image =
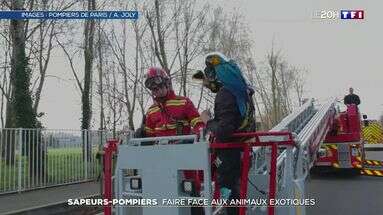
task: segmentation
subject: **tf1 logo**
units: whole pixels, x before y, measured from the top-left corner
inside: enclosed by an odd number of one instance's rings
[[[364,10],[341,10],[341,19],[364,19]]]
[[[314,11],[313,16],[314,19],[329,20],[346,19],[363,20],[365,15],[364,10],[316,10],[318,11]]]

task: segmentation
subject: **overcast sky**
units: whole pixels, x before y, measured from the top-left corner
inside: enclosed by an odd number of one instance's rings
[[[255,48],[256,60],[261,61],[270,49],[272,38],[275,38],[275,46],[282,50],[283,56],[292,64],[303,66],[309,69],[306,95],[321,100],[331,97],[343,98],[350,86],[354,87],[355,93],[359,95],[362,103],[360,107],[362,112],[368,114],[370,118],[378,118],[383,112],[383,98],[382,93],[383,75],[382,71],[383,65],[382,52],[383,48],[382,13],[383,1],[367,0],[354,1],[314,0],[289,1],[255,0],[245,0],[231,1],[217,0],[228,12],[236,7],[245,17],[255,42]],[[41,102],[40,109],[47,113],[43,121],[47,128],[71,128],[76,129],[80,127],[81,108],[80,95],[74,91],[74,83],[54,78],[48,78]],[[323,20],[313,19],[313,11],[328,10],[340,11],[342,9],[364,9],[365,20]],[[64,79],[72,79],[65,57],[60,52],[56,52],[52,57],[48,73],[60,76]]]
[[[383,66],[382,53],[383,49],[382,12],[383,5],[382,1],[367,0],[361,1],[308,0],[296,1],[268,1],[240,0],[240,8],[249,24],[254,36],[257,57],[261,58],[270,50],[271,42],[274,35],[278,47],[282,49],[284,54],[290,63],[307,67],[310,71],[307,84],[308,96],[320,99],[336,96],[342,99],[350,86],[355,87],[355,93],[361,97],[361,111],[367,114],[372,118],[378,118],[383,112],[383,99],[382,95],[383,83],[383,75],[382,70]],[[343,9],[359,9],[364,10],[365,20],[320,20],[311,18],[314,11],[327,10],[339,11]]]

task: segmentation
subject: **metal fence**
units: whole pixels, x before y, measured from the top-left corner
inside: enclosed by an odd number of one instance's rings
[[[96,158],[97,151],[100,150],[106,139],[110,138],[110,133],[105,131],[79,130],[59,130],[37,129],[0,129],[0,194],[24,191],[39,188],[82,182],[96,179],[100,176],[101,168],[101,164],[100,160]]]

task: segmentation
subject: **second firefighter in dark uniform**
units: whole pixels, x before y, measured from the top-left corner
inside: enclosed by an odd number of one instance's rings
[[[235,142],[242,141],[232,137],[233,133],[251,131],[255,131],[254,107],[251,96],[253,92],[248,86],[239,68],[235,62],[227,59],[224,55],[215,52],[207,55],[205,60],[206,66],[204,72],[200,71],[194,75],[194,78],[203,79],[204,86],[210,89],[216,95],[214,103],[214,118],[209,120],[206,112],[201,113],[202,120],[206,122],[207,130],[213,133],[217,141],[222,143],[229,142]],[[217,156],[215,163],[217,167],[218,179],[218,183],[222,199],[239,199],[239,195],[238,184],[240,176],[240,171],[241,153],[240,149],[219,149],[215,151]],[[233,215],[238,213],[238,208],[234,207],[228,207],[227,211],[229,215]]]

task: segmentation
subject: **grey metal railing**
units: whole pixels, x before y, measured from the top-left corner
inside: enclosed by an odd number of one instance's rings
[[[97,179],[101,171],[101,165],[99,161],[96,157],[96,154],[102,144],[110,137],[110,133],[105,131],[85,130],[63,130],[8,128],[0,129],[0,194],[15,192],[19,192],[39,188],[82,182]]]

